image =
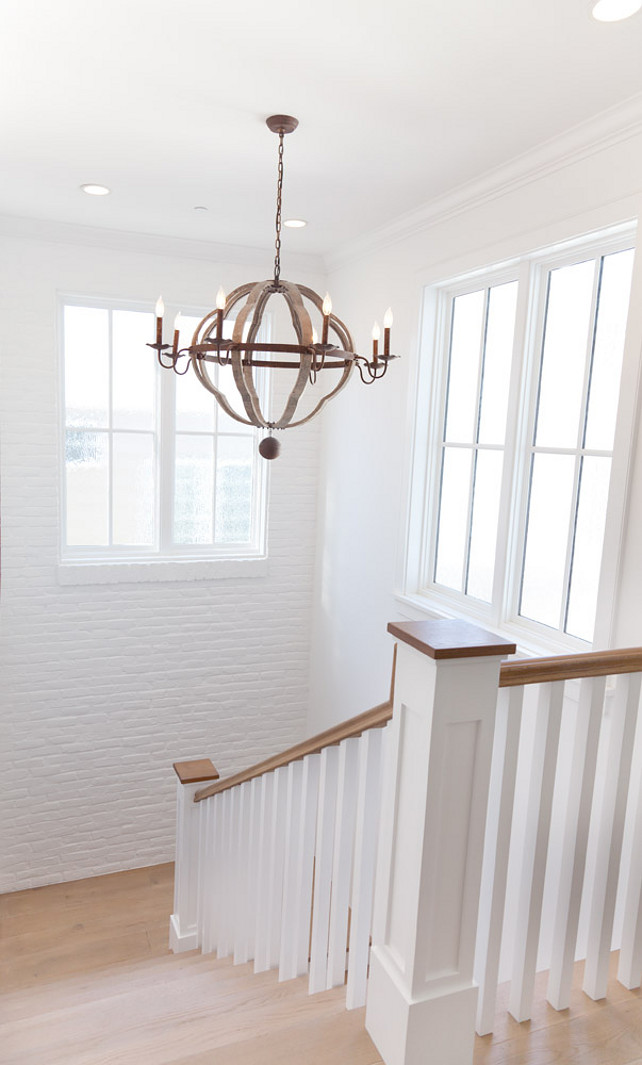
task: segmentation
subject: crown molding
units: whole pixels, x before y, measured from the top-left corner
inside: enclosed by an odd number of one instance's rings
[[[11,237],[124,252],[247,266],[255,266],[270,272],[272,260],[270,250],[256,247],[235,245],[86,226],[34,218],[6,215],[0,215],[0,235],[6,238]],[[288,252],[288,262],[297,270],[325,274],[325,265],[320,255]]]
[[[330,271],[384,249],[407,238],[516,190],[642,133],[642,94],[638,94],[623,103],[608,109],[500,165],[442,195],[343,245],[326,254],[324,258],[326,269]]]

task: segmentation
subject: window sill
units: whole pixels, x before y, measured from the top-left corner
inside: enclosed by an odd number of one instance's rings
[[[441,603],[419,594],[398,594],[394,597],[401,611],[411,620],[450,618],[462,619],[517,643],[517,657],[539,657],[588,652],[592,650],[592,645],[578,641],[572,645],[553,639],[549,641],[544,640],[537,634],[528,630],[526,625],[496,625],[479,617],[454,608],[446,607]]]
[[[91,562],[65,561],[58,564],[58,582],[62,585],[82,585],[231,579],[265,577],[268,573],[268,559],[264,557],[253,558],[187,559],[153,559],[141,561],[116,560]]]

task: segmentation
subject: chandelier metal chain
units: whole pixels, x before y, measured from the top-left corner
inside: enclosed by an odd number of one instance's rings
[[[278,164],[277,197],[276,222],[276,234],[275,247],[276,251],[274,267],[274,280],[277,285],[279,281],[281,265],[280,263],[281,241],[282,219],[282,198],[284,167],[283,159],[284,153],[284,133],[281,129],[279,133]]]

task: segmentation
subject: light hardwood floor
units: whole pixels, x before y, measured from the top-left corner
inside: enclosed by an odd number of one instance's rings
[[[363,1028],[364,1010],[346,1012],[343,988],[309,997],[305,978],[280,984],[274,971],[255,976],[250,965],[238,966],[193,952],[175,957],[167,949],[168,917],[172,902],[173,866],[165,865],[0,897],[1,946],[0,1061],[4,1065],[283,1065],[380,1065],[380,1057]],[[475,1065],[642,1065],[642,998],[639,992],[627,992],[612,980],[607,1002],[593,1003],[577,989],[570,1010],[558,1013],[544,1003],[541,989],[531,1022],[519,1026],[503,1011],[499,1014],[494,1035],[476,1041]],[[426,1065],[441,1065],[433,1061],[427,1047]]]

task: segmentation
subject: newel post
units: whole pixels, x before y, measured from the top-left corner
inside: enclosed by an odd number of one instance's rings
[[[174,911],[170,918],[169,945],[174,954],[198,948],[197,900],[199,851],[199,804],[194,802],[194,796],[203,783],[218,779],[219,775],[209,758],[173,763],[177,778],[176,854],[174,892]]]
[[[479,628],[463,622],[445,620],[390,624],[387,629],[399,642],[391,742],[391,759],[384,794],[375,899],[375,913],[366,1016],[366,1026],[386,1065],[470,1065],[473,1053],[477,988],[473,980],[473,961],[500,660],[515,651],[515,645]]]

